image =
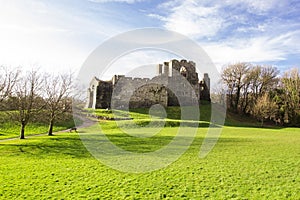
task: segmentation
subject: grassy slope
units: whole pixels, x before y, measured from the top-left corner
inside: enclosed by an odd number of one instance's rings
[[[144,174],[134,174],[118,172],[102,164],[91,156],[86,150],[79,139],[78,135],[65,133],[52,137],[31,138],[23,141],[19,140],[0,142],[0,198],[5,199],[25,198],[36,199],[52,198],[65,199],[101,199],[105,198],[112,199],[160,199],[164,198],[189,199],[299,199],[300,181],[299,157],[300,153],[300,138],[299,129],[295,128],[273,129],[263,129],[252,127],[233,127],[232,124],[239,121],[232,120],[230,126],[224,127],[221,137],[212,152],[204,160],[198,157],[199,149],[207,129],[206,127],[199,127],[197,136],[189,149],[181,158],[164,169]],[[145,139],[136,139],[126,136],[110,121],[102,121],[103,126],[111,140],[123,148],[137,152],[155,150],[168,143],[175,133],[178,127],[167,127],[156,137]],[[86,133],[93,128],[79,130]]]
[[[141,121],[149,121],[150,118],[148,114],[148,109],[141,108],[139,109],[132,109],[130,115],[131,116],[126,115],[126,112],[117,110],[116,111],[101,109],[99,109],[95,111],[90,111],[95,115],[104,117],[109,118],[115,118],[113,117],[122,118],[126,118],[130,117],[137,121],[137,123],[141,123]],[[232,126],[237,127],[235,126],[244,127],[259,127],[262,125],[254,119],[245,116],[241,116],[236,114],[231,113],[227,113],[225,124],[227,126]],[[168,124],[173,124],[178,126],[180,124],[175,122],[180,122],[181,113],[179,107],[168,107],[166,110],[167,115],[166,126],[168,126]],[[206,123],[210,121],[211,114],[210,116],[210,114],[211,106],[208,104],[204,105],[201,105],[199,110],[200,112],[200,123],[208,124]],[[191,110],[193,112],[193,108],[186,108]]]

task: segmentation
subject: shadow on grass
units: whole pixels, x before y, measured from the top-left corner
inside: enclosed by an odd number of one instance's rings
[[[139,153],[143,153],[152,152],[164,147],[174,140],[176,134],[172,135],[156,135],[152,137],[146,138],[137,137],[131,136],[125,133],[120,132],[118,133],[114,133],[104,134],[108,139],[107,141],[104,136],[101,136],[96,133],[90,134],[85,132],[84,140],[89,144],[93,146],[100,145],[104,145],[109,142],[110,142],[122,149],[133,152]],[[197,147],[201,146],[205,136],[199,136],[194,137],[188,136],[177,136],[180,142],[176,143],[176,148],[182,149],[180,148],[185,147],[187,145]],[[229,144],[238,142],[239,143],[249,143],[254,140],[247,138],[220,138],[217,144]]]
[[[90,155],[82,144],[80,138],[76,137],[76,138],[54,135],[56,136],[50,136],[37,139],[31,140],[33,138],[22,140],[23,141],[17,140],[12,142],[8,142],[0,143],[0,155],[4,153],[7,155],[16,156],[25,156],[41,158],[51,156],[59,158],[59,157],[78,158],[85,158],[90,157]]]
[[[255,128],[276,129],[281,129],[285,127],[274,125],[276,124],[270,123],[266,124],[262,127],[260,123],[254,119],[250,117],[227,112],[227,113],[224,126],[236,127]],[[180,126],[181,115],[181,111],[180,107],[167,107],[166,110],[167,116],[166,123],[165,127],[176,127]],[[205,105],[201,105],[199,108],[200,112],[200,121],[199,128],[200,127],[209,127],[210,122],[211,118],[211,107],[210,103]],[[134,116],[139,116],[139,114],[148,115],[149,113],[149,108],[140,108],[138,109],[130,109],[130,113]],[[193,107],[186,108],[191,110],[191,112],[193,111]],[[187,124],[187,126],[191,126],[194,127],[194,124]],[[147,119],[145,120],[144,118],[144,122],[138,122],[141,123],[146,123]],[[195,122],[195,123],[199,123],[199,122]]]
[[[223,144],[233,143],[235,145],[237,144],[250,143],[254,141],[255,141],[255,139],[247,138],[236,138],[232,137],[222,138],[222,137],[218,139],[218,143],[221,144],[225,143]]]
[[[229,112],[228,111],[226,117],[224,126],[235,127],[254,128],[273,129],[281,129],[286,127],[276,125],[272,122],[268,122],[262,126],[261,127],[261,123],[256,120],[255,119],[248,116],[241,115]]]
[[[67,158],[65,159],[76,158],[83,159],[92,157],[83,145],[80,138],[74,135],[55,135],[50,137],[48,136],[36,138],[31,138],[23,140],[19,140],[10,142],[0,143],[0,156],[17,156],[40,159],[47,158],[51,158],[55,159],[60,158]],[[149,138],[140,138],[131,136],[124,133],[111,133],[106,135],[110,141],[105,140],[98,135],[100,134],[85,132],[84,137],[92,143],[95,142],[111,142],[122,149],[133,152],[142,153],[153,152],[169,144],[174,138],[174,136],[156,135]],[[175,148],[183,148],[187,143],[183,141],[193,141],[188,147],[199,148],[200,147],[205,137],[198,137],[193,138],[186,136],[178,136],[182,143],[178,143]],[[245,138],[220,138],[217,145],[233,145],[237,143],[251,143],[253,139]]]
[[[123,121],[117,125],[116,123],[114,126],[110,126],[110,128],[116,128],[119,126],[129,128],[133,128],[137,126],[138,128],[151,127],[155,128],[157,127],[161,127],[164,122],[164,127],[181,127],[209,127],[210,125],[210,123],[205,121],[198,121],[178,120],[168,120],[168,118],[165,122],[157,120],[158,121],[153,121],[149,127],[149,125],[151,121],[150,119],[144,119],[142,120],[136,120],[130,121],[130,123],[127,122],[129,121]],[[106,121],[100,121],[102,120],[99,121],[100,125],[103,125],[108,122]],[[109,122],[114,122],[113,120]]]

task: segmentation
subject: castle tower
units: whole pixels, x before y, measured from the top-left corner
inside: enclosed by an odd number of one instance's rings
[[[204,73],[203,81],[200,81],[199,84],[200,96],[200,100],[211,101],[210,96],[210,79],[207,73]]]
[[[117,83],[121,78],[125,78],[125,75],[115,75],[113,76],[111,82],[112,80],[112,84],[113,86],[117,84]]]
[[[163,65],[162,64],[158,64],[157,67],[157,75],[162,75],[162,71]]]
[[[206,84],[208,91],[210,91],[210,79],[208,75],[208,73],[204,73],[204,78],[203,79],[205,84]]]
[[[169,62],[164,62],[164,74],[165,76],[169,76]]]

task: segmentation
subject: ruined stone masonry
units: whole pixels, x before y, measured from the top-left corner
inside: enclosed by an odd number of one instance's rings
[[[199,81],[198,74],[196,71],[195,63],[192,61],[180,60],[182,61],[172,60],[170,62],[166,62],[157,65],[157,75],[151,79],[147,78],[138,78],[126,77],[123,75],[114,75],[110,81],[102,81],[95,77],[91,81],[88,90],[88,101],[86,107],[95,109],[100,108],[119,108],[121,109],[125,107],[135,108],[150,107],[155,104],[160,104],[165,107],[170,106],[189,105],[197,103],[198,105],[202,100],[210,101],[210,79],[207,73],[204,74],[203,80]]]

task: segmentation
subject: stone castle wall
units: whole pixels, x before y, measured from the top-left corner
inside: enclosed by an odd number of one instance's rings
[[[151,107],[152,105],[160,103],[164,106],[167,106],[167,93],[165,87],[157,83],[151,79],[143,78],[119,77],[114,80],[112,99],[112,107],[121,109],[128,106],[132,108],[147,107]]]
[[[95,77],[91,82],[88,92],[88,102],[87,107],[92,108],[108,108],[112,107],[121,109],[128,107],[133,108],[146,107],[150,107],[155,104],[160,104],[164,106],[179,106],[179,102],[183,105],[189,105],[197,103],[201,100],[210,100],[210,82],[208,74],[204,74],[204,79],[199,82],[198,74],[196,71],[195,63],[191,61],[181,60],[182,61],[172,60],[169,62],[165,62],[157,66],[157,76],[151,79],[145,78],[138,78],[126,77],[123,75],[114,75],[111,81],[101,81]]]

